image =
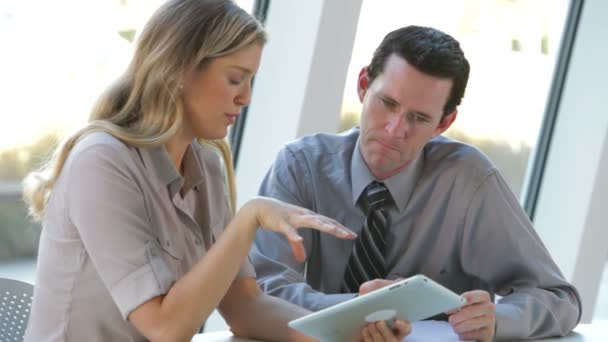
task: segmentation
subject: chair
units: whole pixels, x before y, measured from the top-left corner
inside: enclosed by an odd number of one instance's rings
[[[0,278],[0,341],[5,342],[10,342],[17,341],[22,342],[29,317],[33,293],[33,285],[12,279]]]

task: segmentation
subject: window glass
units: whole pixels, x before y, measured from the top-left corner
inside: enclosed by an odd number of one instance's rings
[[[0,2],[0,39],[2,46],[0,57],[0,91],[2,102],[3,123],[0,127],[0,277],[8,277],[33,282],[33,274],[40,230],[40,226],[27,219],[26,208],[21,198],[20,184],[25,174],[40,164],[59,140],[85,123],[92,105],[99,95],[125,68],[133,52],[133,41],[149,17],[164,1],[160,0],[97,0],[93,1],[67,0],[44,1],[40,0],[6,0]],[[236,1],[251,14],[254,0]]]
[[[357,78],[360,68],[369,63],[374,50],[387,32],[410,24],[434,27],[452,35],[459,41],[471,65],[469,83],[455,124],[447,131],[446,135],[477,146],[495,163],[515,193],[521,195],[530,153],[534,147],[538,136],[569,4],[568,0],[431,0],[424,1],[402,0],[363,0],[360,16],[343,98],[340,132],[358,124],[361,107],[356,91]]]
[[[252,15],[254,7],[255,3],[256,0],[238,0],[236,1],[235,1],[238,5]]]

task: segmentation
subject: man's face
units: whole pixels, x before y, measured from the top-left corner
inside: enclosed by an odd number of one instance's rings
[[[366,67],[361,71],[358,82],[358,94],[362,103],[360,147],[363,158],[376,178],[385,179],[398,172],[415,158],[429,140],[445,131],[453,122],[457,113],[454,111],[442,119],[443,109],[451,91],[452,80],[435,77],[423,73],[407,63],[404,59],[396,55],[391,55],[386,61],[383,71],[370,85]]]

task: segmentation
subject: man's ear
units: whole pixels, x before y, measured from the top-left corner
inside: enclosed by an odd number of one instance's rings
[[[357,93],[362,104],[369,85],[369,78],[368,74],[367,67],[364,67],[360,70],[357,85]]]
[[[435,130],[434,136],[438,136],[444,132],[452,125],[456,118],[458,113],[458,112],[457,108],[455,110],[442,118],[439,123]]]

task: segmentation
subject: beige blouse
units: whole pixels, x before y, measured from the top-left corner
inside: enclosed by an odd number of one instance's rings
[[[212,149],[194,142],[188,148],[184,157],[184,178],[175,168],[164,146],[153,148],[139,148],[128,146],[107,133],[89,134],[73,149],[52,192],[43,222],[38,258],[35,291],[25,341],[144,341],[145,339],[127,319],[130,312],[153,297],[167,293],[172,284],[189,271],[198,260],[204,256],[231,218],[220,159]],[[256,276],[250,264],[246,259],[238,276]],[[185,189],[183,199],[178,190]]]

